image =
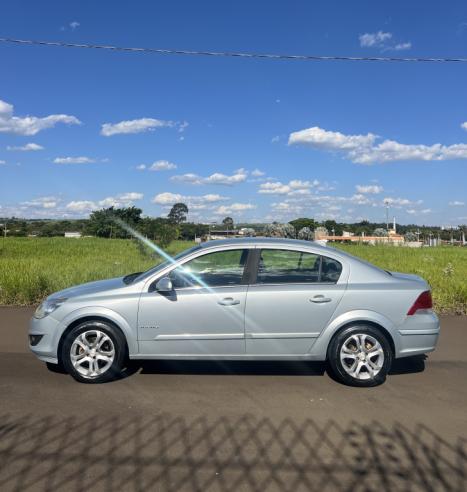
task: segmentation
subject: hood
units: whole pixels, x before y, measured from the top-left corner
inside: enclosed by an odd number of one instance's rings
[[[96,281],[83,284],[71,287],[58,292],[53,293],[49,298],[67,298],[67,299],[79,296],[88,295],[99,293],[116,289],[126,287],[126,285],[123,281],[123,277],[118,277],[118,278]]]

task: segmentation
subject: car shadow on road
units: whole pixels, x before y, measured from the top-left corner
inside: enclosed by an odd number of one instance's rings
[[[432,429],[421,423],[409,427],[399,422],[386,426],[377,421],[339,423],[333,419],[318,421],[311,418],[293,419],[288,417],[277,419],[247,415],[210,418],[206,416],[183,417],[165,413],[144,416],[131,412],[111,415],[99,413],[90,416],[34,415],[0,414],[0,490],[5,491],[86,491],[142,490],[187,491],[225,491],[250,490],[256,492],[278,491],[311,491],[334,490],[342,491],[443,490],[462,491],[466,485],[467,441],[461,437],[449,441]]]
[[[142,361],[132,360],[122,376],[123,378],[131,376],[136,373],[145,374],[176,374],[199,375],[216,375],[223,376],[227,375],[286,376],[323,376],[328,370],[327,364],[323,362],[299,361],[225,361],[221,360],[211,361],[165,360],[148,360]],[[394,375],[416,373],[424,371],[426,355],[402,358],[395,360],[389,374]]]

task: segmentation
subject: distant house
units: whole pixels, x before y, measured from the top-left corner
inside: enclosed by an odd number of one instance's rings
[[[78,238],[82,237],[82,236],[81,232],[65,232],[64,235],[65,238]]]

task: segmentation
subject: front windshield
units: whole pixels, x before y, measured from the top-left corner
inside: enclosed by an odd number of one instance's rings
[[[201,249],[201,246],[197,245],[195,246],[183,251],[175,256],[170,260],[166,260],[159,264],[144,272],[139,274],[132,279],[131,283],[142,280],[162,270],[171,264],[175,263],[175,262],[197,250]]]

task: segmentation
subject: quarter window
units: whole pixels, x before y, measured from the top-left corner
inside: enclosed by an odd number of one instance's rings
[[[319,282],[334,283],[338,281],[342,268],[341,264],[335,260],[322,256],[316,254],[289,250],[267,249],[261,250],[257,276],[257,283],[269,284],[286,283],[315,283]]]
[[[238,285],[242,283],[244,270],[248,253],[247,249],[242,250],[229,250],[205,254],[187,262],[173,270],[169,275],[175,289],[180,288],[204,286],[211,287]]]
[[[320,281],[328,283],[337,283],[338,280],[342,271],[342,265],[337,261],[328,257],[322,256],[321,275]]]

